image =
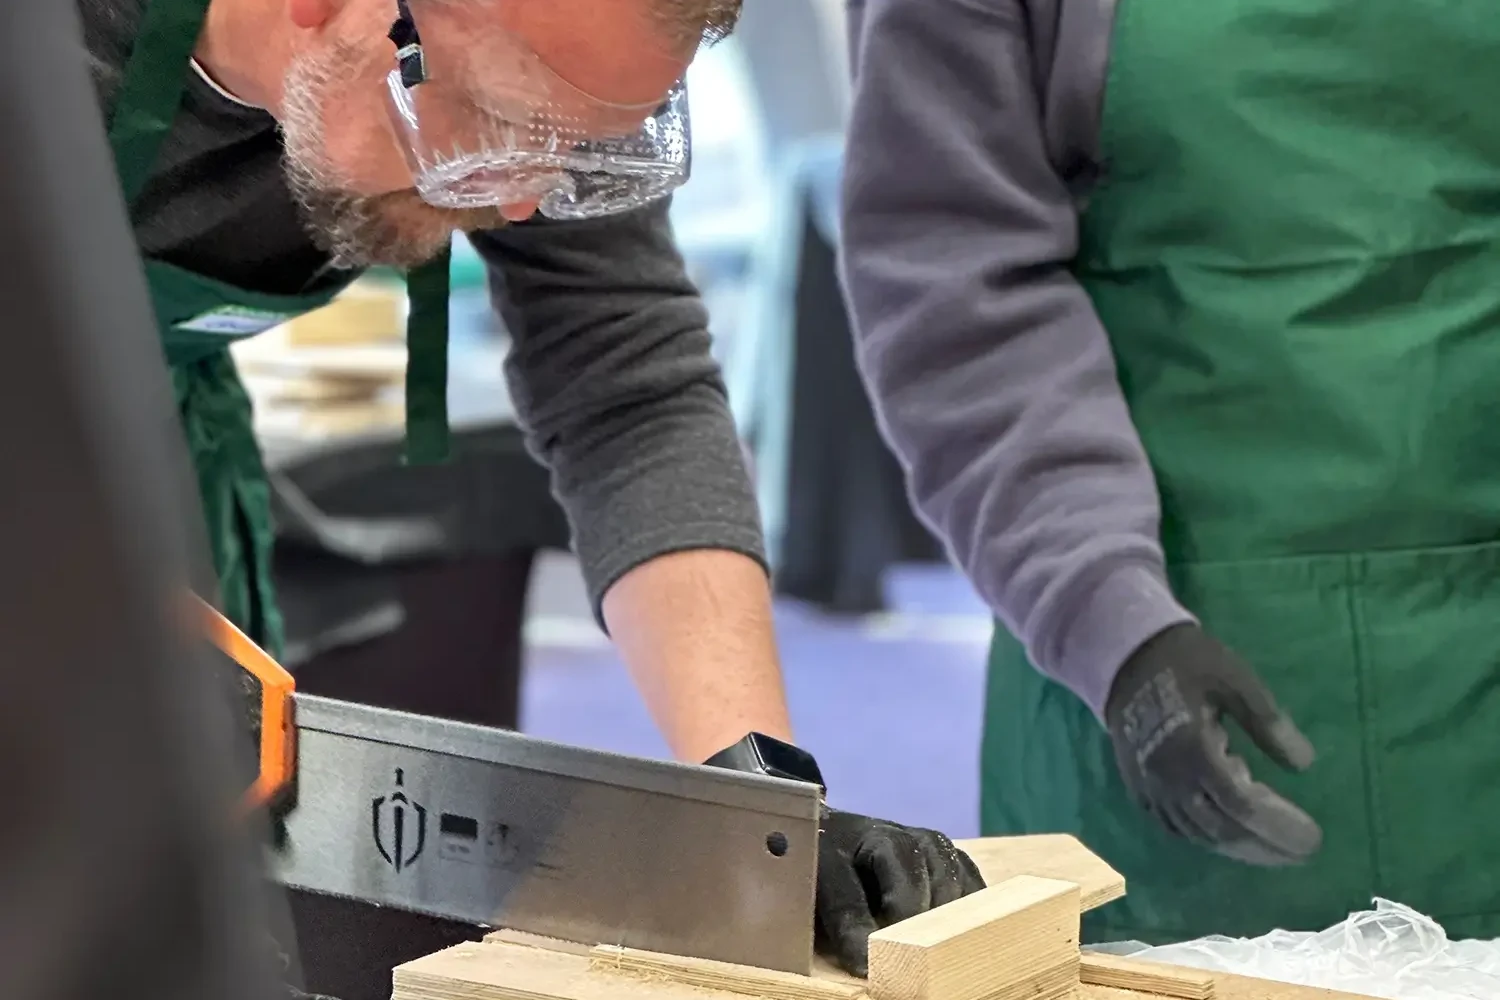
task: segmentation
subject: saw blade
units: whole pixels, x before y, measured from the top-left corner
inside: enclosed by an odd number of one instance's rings
[[[806,974],[811,969],[820,792],[812,784],[571,747],[509,732],[310,696],[296,696],[298,804],[286,821],[286,844],[273,863],[286,886],[497,928],[503,927],[586,944],[607,944]]]

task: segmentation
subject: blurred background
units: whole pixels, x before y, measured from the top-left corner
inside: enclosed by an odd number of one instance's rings
[[[689,76],[695,145],[693,179],[674,201],[674,222],[683,254],[710,307],[712,331],[758,492],[775,566],[781,648],[798,739],[820,759],[836,806],[966,836],[977,832],[977,756],[989,616],[911,513],[896,465],[880,440],[854,367],[847,321],[835,276],[836,203],[847,92],[842,0],[781,0],[749,5],[737,34],[702,54]],[[456,248],[450,400],[457,456],[441,468],[407,468],[401,464],[404,290],[391,275],[371,274],[333,306],[235,348],[258,407],[258,429],[273,473],[280,535],[277,570],[288,620],[288,658],[303,690],[410,707],[587,746],[653,756],[667,753],[621,665],[593,620],[545,474],[524,452],[500,373],[508,338],[490,307],[483,266],[461,239]],[[389,529],[436,515],[455,544],[442,559],[403,560]]]

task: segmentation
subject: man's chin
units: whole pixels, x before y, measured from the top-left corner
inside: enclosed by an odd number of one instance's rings
[[[498,228],[508,224],[497,209],[458,210],[437,208],[424,202],[415,192],[407,191],[372,197],[361,197],[335,192],[307,192],[299,192],[304,221],[316,244],[331,256],[334,266],[344,269],[364,269],[377,266],[411,269],[432,259],[451,242],[453,233]]]

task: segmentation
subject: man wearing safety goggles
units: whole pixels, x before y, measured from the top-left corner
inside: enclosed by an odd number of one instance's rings
[[[690,148],[684,73],[702,42],[731,30],[741,0],[76,0],[122,184],[145,263],[185,429],[194,456],[226,613],[273,651],[282,638],[268,571],[271,540],[267,492],[247,399],[226,346],[325,304],[369,265],[391,265],[409,271],[408,446],[414,461],[441,459],[446,449],[445,379],[448,248],[453,231],[464,231],[485,261],[514,341],[507,374],[532,447],[550,466],[596,606],[677,758],[749,767],[762,755],[727,753],[750,734],[791,740],[774,643],[758,516],[711,352],[704,310],[670,238],[666,196],[687,178]],[[941,835],[829,810],[820,852],[818,925],[842,964],[861,973],[869,931],[979,887],[975,867]]]

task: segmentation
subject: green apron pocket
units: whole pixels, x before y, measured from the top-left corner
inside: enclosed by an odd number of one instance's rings
[[[1211,631],[1251,662],[1317,747],[1320,757],[1308,774],[1289,775],[1260,753],[1231,722],[1232,745],[1250,764],[1254,774],[1311,813],[1324,828],[1325,847],[1307,866],[1270,871],[1234,863],[1169,835],[1131,802],[1120,780],[1106,734],[1075,696],[1033,672],[1009,636],[998,636],[992,663],[983,777],[984,832],[1072,832],[1127,877],[1127,897],[1088,916],[1084,933],[1090,941],[1130,939],[1167,943],[1216,933],[1252,937],[1276,928],[1321,929],[1368,905],[1375,878],[1370,802],[1373,778],[1363,734],[1368,686],[1359,664],[1352,590],[1355,568],[1349,557],[1328,556],[1180,566],[1173,573],[1176,591]]]
[[[1377,827],[1378,893],[1440,920],[1452,936],[1500,937],[1500,690],[1500,543],[1478,545],[1366,556],[1359,563],[1360,577],[1354,607],[1367,686],[1367,748],[1372,764],[1371,787]]]
[[[1374,880],[1370,799],[1371,769],[1363,738],[1367,683],[1359,662],[1351,584],[1353,571],[1348,556],[1334,555],[1182,565],[1172,570],[1174,591],[1212,633],[1246,659],[1316,747],[1319,759],[1305,774],[1288,774],[1261,752],[1230,720],[1231,747],[1248,762],[1255,777],[1309,812],[1323,826],[1324,846],[1305,866],[1274,870],[1254,869],[1184,845],[1163,835],[1154,835],[1149,855],[1161,871],[1148,867],[1152,883],[1147,914],[1152,922],[1186,937],[1212,933],[1252,936],[1277,928],[1314,930],[1324,928],[1367,905]]]

